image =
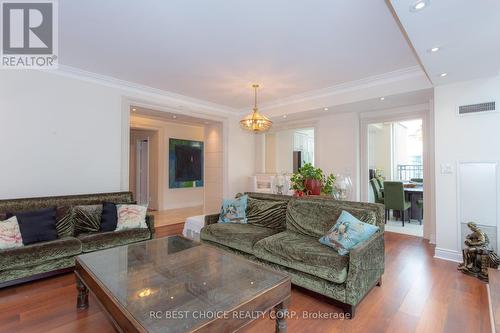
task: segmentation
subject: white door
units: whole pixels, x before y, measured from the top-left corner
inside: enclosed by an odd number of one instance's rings
[[[136,195],[135,195],[138,205],[149,205],[149,139],[138,139],[136,143],[136,159],[137,163],[136,168]]]

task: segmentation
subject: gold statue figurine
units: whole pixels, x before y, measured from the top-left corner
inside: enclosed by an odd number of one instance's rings
[[[497,269],[500,263],[500,258],[491,247],[488,236],[473,222],[469,222],[467,225],[472,232],[471,234],[467,235],[464,243],[466,247],[462,250],[463,256],[463,263],[458,266],[458,269],[464,273],[477,277],[483,281],[488,282],[488,267]]]

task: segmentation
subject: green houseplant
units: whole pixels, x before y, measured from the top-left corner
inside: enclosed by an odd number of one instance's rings
[[[321,168],[315,168],[311,163],[305,163],[298,171],[292,175],[291,180],[291,189],[295,190],[295,195],[299,196],[308,195],[331,195],[333,191],[333,185],[335,181],[335,177],[333,174],[325,175]]]

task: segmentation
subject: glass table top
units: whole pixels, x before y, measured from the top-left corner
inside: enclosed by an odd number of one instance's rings
[[[225,311],[229,311],[240,304],[257,296],[288,278],[286,275],[256,264],[233,254],[194,242],[179,236],[173,236],[114,248],[82,255],[77,258],[108,290],[125,309],[149,332],[175,332],[192,330],[211,320]]]

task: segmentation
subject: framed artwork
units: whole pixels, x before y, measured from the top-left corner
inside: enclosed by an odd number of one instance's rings
[[[180,188],[203,187],[204,171],[204,143],[201,141],[183,140],[181,139],[169,138],[169,188]]]

